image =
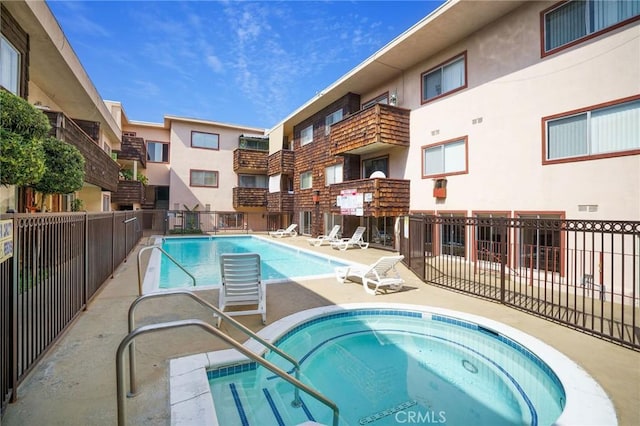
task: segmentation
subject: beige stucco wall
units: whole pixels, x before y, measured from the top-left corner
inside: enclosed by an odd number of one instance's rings
[[[155,123],[144,124],[138,123],[130,123],[124,127],[123,131],[129,131],[136,132],[136,136],[141,137],[146,141],[154,141],[170,143],[170,130],[164,127],[163,124]],[[170,172],[172,159],[170,152],[169,163],[158,163],[146,162],[146,169],[142,169],[141,165],[139,165],[139,171],[147,177],[148,181],[148,185],[157,186],[168,186],[170,183]]]
[[[176,202],[181,210],[184,204],[191,209],[197,204],[202,211],[208,203],[213,211],[233,211],[233,187],[237,186],[237,176],[233,170],[233,152],[238,146],[239,135],[244,132],[240,129],[228,128],[194,122],[172,121],[171,128],[171,147],[170,154],[171,160],[170,183],[170,208],[174,208]],[[218,172],[218,188],[190,187],[190,170],[209,170]],[[191,131],[196,131],[219,134],[219,150],[204,149],[191,147]]]
[[[567,218],[639,220],[640,216],[640,159],[638,155],[542,166],[542,117],[599,104],[640,93],[640,24],[631,25],[545,58],[540,58],[539,4],[531,3],[405,73],[400,106],[412,109],[410,134],[411,142],[404,177],[411,180],[411,210],[461,210],[471,214],[473,210],[540,211],[564,211]],[[421,178],[422,146],[468,135],[469,174],[448,176],[447,199],[438,203],[431,195],[433,180]],[[468,88],[425,105],[420,106],[420,74],[458,54],[467,51],[467,70]],[[597,212],[578,212],[578,205],[598,205]],[[483,119],[480,124],[471,124],[477,118]]]
[[[284,125],[280,125],[271,130],[269,134],[269,153],[270,155],[282,150],[283,141],[284,135]]]

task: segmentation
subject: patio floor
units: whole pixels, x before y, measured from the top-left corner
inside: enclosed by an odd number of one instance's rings
[[[117,421],[115,354],[118,346],[127,333],[127,310],[138,294],[136,253],[148,240],[144,237],[138,246],[94,300],[18,388],[18,402],[9,405],[1,424],[7,426],[42,425],[115,425]],[[361,285],[354,283],[338,284],[334,278],[267,285],[267,315],[269,323],[300,310],[333,304],[367,302],[385,302],[421,304],[461,311],[494,319],[527,333],[558,349],[582,367],[602,386],[613,402],[620,426],[640,424],[640,353],[622,347],[498,304],[423,283],[402,265],[398,268],[406,282],[403,291],[374,296],[365,293]],[[170,425],[168,363],[171,358],[226,348],[224,344],[200,329],[183,328],[144,335],[136,339],[138,396],[127,399],[126,414],[130,425]],[[136,310],[137,325],[196,318],[213,323],[213,318],[205,309],[187,297],[148,300]],[[279,241],[369,265],[388,252],[370,248],[366,250],[354,249],[343,252],[326,247],[309,247],[305,237],[284,238]],[[262,328],[260,316],[236,317],[255,332]],[[198,293],[211,303],[217,304],[217,290],[207,290]],[[223,322],[222,329],[241,342],[247,339],[237,331]]]

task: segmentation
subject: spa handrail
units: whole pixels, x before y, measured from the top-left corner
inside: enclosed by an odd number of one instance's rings
[[[296,359],[271,343],[267,341],[239,322],[223,312],[218,308],[212,304],[201,298],[193,292],[185,290],[176,290],[167,292],[152,293],[141,296],[134,300],[130,306],[128,314],[128,333],[132,333],[135,328],[135,309],[142,301],[153,298],[177,295],[184,295],[190,297],[202,305],[212,310],[217,316],[221,316],[223,319],[248,336],[287,360],[294,366],[295,378],[300,380],[300,364]],[[136,369],[134,343],[132,343],[129,350],[130,396],[136,395]],[[299,404],[300,402],[298,389],[296,387],[295,392],[294,404]]]
[[[139,250],[137,257],[138,284],[138,296],[142,295],[142,288],[141,253],[147,250],[158,249],[162,253],[172,262],[177,266],[189,276],[193,282],[193,286],[196,287],[196,280],[194,276],[188,271],[174,258],[168,253],[159,245],[153,245],[144,247]]]
[[[292,376],[272,363],[251,351],[229,336],[213,326],[201,320],[190,319],[143,326],[139,327],[131,332],[123,339],[118,347],[116,355],[117,408],[118,426],[125,426],[126,422],[125,404],[126,400],[124,392],[124,379],[123,358],[125,349],[133,340],[137,336],[158,330],[179,328],[189,326],[198,326],[232,346],[241,353],[269,370],[294,386],[296,390],[301,389],[308,394],[328,407],[333,411],[333,426],[338,426],[339,418],[339,410],[336,404],[332,401]]]

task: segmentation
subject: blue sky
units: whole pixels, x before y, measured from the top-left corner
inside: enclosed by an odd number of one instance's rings
[[[121,101],[130,120],[160,122],[165,114],[266,128],[270,128],[343,75],[423,18],[443,2],[436,1],[72,1],[49,0],[48,4],[103,99]]]

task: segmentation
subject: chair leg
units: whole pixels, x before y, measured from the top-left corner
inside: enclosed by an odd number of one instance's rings
[[[375,296],[378,286],[377,288],[377,284],[374,289],[371,289],[369,286],[369,281],[367,278],[363,277],[362,280],[362,284],[365,292],[367,293]]]

